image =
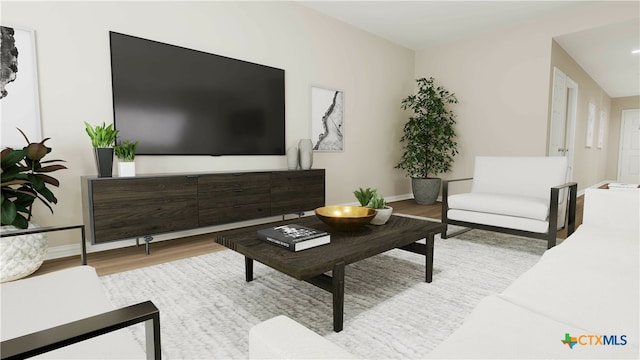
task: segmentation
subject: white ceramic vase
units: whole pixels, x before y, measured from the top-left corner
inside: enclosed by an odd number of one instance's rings
[[[298,159],[298,149],[295,147],[289,147],[287,151],[287,161],[288,169],[291,170],[296,170],[298,167],[299,160]]]
[[[393,208],[389,206],[386,206],[382,209],[374,209],[376,210],[376,214],[374,218],[372,219],[370,223],[374,225],[382,225],[386,223],[389,219],[392,214]]]
[[[132,162],[119,162],[118,165],[118,173],[119,177],[131,177],[135,176],[136,172],[135,171],[135,162],[131,161]]]
[[[298,144],[299,152],[300,168],[304,170],[312,169],[313,161],[313,144],[310,139],[301,139]]]
[[[5,282],[20,279],[29,275],[36,271],[43,263],[47,250],[47,236],[43,233],[34,234],[0,237],[0,282]],[[2,232],[7,231],[20,230],[13,226],[1,226]],[[29,229],[40,227],[37,224],[29,223]]]

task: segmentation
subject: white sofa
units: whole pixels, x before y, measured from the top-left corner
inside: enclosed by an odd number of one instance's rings
[[[0,284],[1,314],[0,353],[3,358],[22,358],[34,356],[56,359],[160,359],[160,330],[158,309],[149,301],[115,310],[103,290],[99,279],[94,268],[89,266],[79,266],[42,275],[6,283]],[[126,327],[145,322],[147,338],[146,351],[134,341]]]
[[[639,359],[639,296],[640,190],[623,191],[596,189],[588,189],[585,194],[583,223],[572,236],[544,254],[538,263],[500,294],[485,298],[456,331],[430,354],[432,358],[623,358]],[[578,342],[572,347],[562,342],[567,334]],[[602,345],[595,336],[607,336],[606,342],[614,342],[620,345],[605,345],[605,339],[601,337]]]
[[[556,232],[563,227],[567,218],[568,235],[575,230],[575,205],[577,190],[577,183],[566,183],[567,171],[567,159],[563,157],[501,157],[479,156],[475,158],[473,178],[449,180],[443,181],[442,207],[442,222],[446,225],[452,224],[469,228],[476,228],[547,240],[549,249],[556,245]],[[449,195],[451,183],[466,180],[472,181],[471,192]],[[568,206],[566,206],[567,198],[561,190],[569,189]],[[445,230],[442,238],[448,238]]]
[[[455,332],[430,353],[430,358],[499,359],[538,358],[602,358],[606,359],[639,358],[639,320],[640,190],[625,191],[592,189],[586,191],[583,222],[577,231],[559,245],[545,252],[539,261],[503,292],[484,298]],[[270,319],[258,325],[250,332],[251,358],[309,358],[311,354],[321,354],[325,348],[333,351],[334,345],[313,332],[298,330],[303,326],[293,322]],[[291,335],[280,337],[267,334],[287,328]],[[312,353],[300,353],[305,344],[312,348]],[[566,338],[575,340],[573,347],[563,342]]]

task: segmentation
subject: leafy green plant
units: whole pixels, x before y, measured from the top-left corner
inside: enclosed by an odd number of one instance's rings
[[[372,199],[374,190],[370,188],[365,189],[359,188],[358,190],[354,191],[354,195],[360,204],[361,206],[366,207],[370,201]]]
[[[375,209],[382,209],[386,206],[386,202],[382,196],[376,191],[374,196],[369,202],[367,206],[367,207]]]
[[[90,138],[94,148],[109,148],[113,146],[117,137],[118,131],[113,128],[113,124],[109,124],[108,127],[103,121],[103,125],[96,125],[95,127],[88,123],[84,122],[86,131]]]
[[[0,155],[1,163],[0,183],[1,189],[1,207],[2,225],[12,225],[18,228],[26,229],[31,218],[33,204],[37,198],[53,212],[51,204],[57,204],[57,199],[46,184],[58,187],[60,181],[46,174],[51,172],[67,168],[62,164],[53,164],[64,160],[42,160],[52,149],[44,145],[49,138],[46,138],[39,143],[30,143],[26,135],[18,129],[25,139],[28,145],[22,149],[18,150],[7,148],[3,149]]]
[[[434,77],[417,79],[418,87],[417,94],[411,95],[402,100],[401,108],[404,110],[411,109],[413,114],[403,128],[404,133],[400,140],[404,145],[404,150],[400,162],[394,167],[405,170],[411,178],[427,178],[429,174],[437,175],[449,170],[453,162],[453,157],[458,154],[455,129],[455,115],[447,106],[458,102],[455,95],[441,86],[436,86]]]
[[[135,152],[138,145],[138,141],[132,143],[126,140],[119,144],[114,147],[115,154],[119,160],[124,161],[134,161],[135,156]]]
[[[377,189],[368,188],[364,189],[360,188],[358,190],[354,191],[354,195],[360,204],[361,206],[376,209],[380,209],[385,207],[386,203],[383,197],[378,193]]]

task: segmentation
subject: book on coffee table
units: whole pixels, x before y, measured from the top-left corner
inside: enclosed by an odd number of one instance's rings
[[[258,239],[265,241],[292,251],[298,251],[330,243],[330,234],[326,232],[296,224],[288,224],[259,230],[258,229],[257,234]]]

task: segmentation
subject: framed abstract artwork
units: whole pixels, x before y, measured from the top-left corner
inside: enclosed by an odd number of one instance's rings
[[[35,39],[34,31],[12,27],[0,26],[1,41],[0,46],[1,58],[0,67],[0,112],[2,120],[1,125],[1,144],[3,148],[8,147],[21,148],[26,146],[25,140],[16,128],[20,128],[24,132],[31,142],[39,142],[42,138],[40,120],[40,110],[37,71]]]
[[[600,113],[598,136],[597,148],[602,149],[604,146],[606,131],[608,127],[608,123],[606,111],[602,110],[601,109]]]
[[[590,102],[589,102],[588,106],[587,129],[585,142],[585,146],[590,148],[593,144],[594,130],[595,124],[596,108],[594,104]]]
[[[311,87],[311,124],[313,149],[316,151],[323,151],[338,152],[344,150],[344,91],[326,89],[317,87]]]

